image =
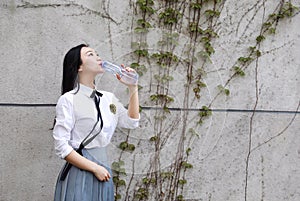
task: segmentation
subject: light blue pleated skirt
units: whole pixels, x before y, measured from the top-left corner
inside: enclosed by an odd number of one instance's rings
[[[106,168],[110,173],[111,177],[109,181],[99,181],[92,173],[87,171],[81,170],[74,166],[72,166],[67,176],[64,181],[59,181],[60,175],[59,175],[56,185],[55,192],[54,201],[114,201],[114,187],[112,179],[112,172],[108,162],[105,148],[96,148],[92,149],[83,149],[82,153],[84,157]]]

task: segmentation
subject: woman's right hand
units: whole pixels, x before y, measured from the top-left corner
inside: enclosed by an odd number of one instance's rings
[[[98,180],[103,181],[109,181],[109,180],[111,177],[110,173],[108,172],[106,168],[97,164],[96,165],[94,169],[93,173]]]
[[[103,181],[109,181],[109,180],[111,177],[110,173],[109,173],[105,167],[101,166],[94,162],[84,157],[79,154],[74,150],[72,150],[70,154],[65,157],[66,161],[79,168],[90,172],[94,174],[98,180]]]

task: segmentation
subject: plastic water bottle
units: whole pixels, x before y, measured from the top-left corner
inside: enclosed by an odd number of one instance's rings
[[[116,76],[117,78],[127,84],[132,85],[136,85],[138,81],[138,74],[135,72],[129,72],[125,70],[126,69],[119,66],[108,61],[103,61],[102,64],[102,68],[107,72],[109,72]]]

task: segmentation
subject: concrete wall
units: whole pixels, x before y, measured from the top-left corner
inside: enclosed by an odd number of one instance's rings
[[[238,58],[247,54],[247,48],[254,44],[262,23],[276,8],[279,3],[269,0],[253,2],[246,1],[228,0],[222,4],[220,17],[216,21],[215,27],[219,35],[214,41],[215,52],[204,66],[206,74],[202,79],[207,85],[201,92],[201,100],[196,99],[192,92],[186,95],[186,66],[180,65],[169,71],[174,78],[167,86],[169,93],[175,100],[168,107],[181,109],[188,105],[189,110],[173,110],[158,128],[158,120],[153,117],[163,113],[152,108],[160,106],[149,100],[149,96],[156,93],[157,81],[152,77],[158,70],[144,61],[148,70],[140,79],[140,84],[143,88],[140,93],[141,105],[145,108],[141,113],[141,124],[139,129],[130,132],[122,130],[117,131],[110,146],[111,161],[124,160],[127,176],[121,176],[126,182],[126,186],[118,187],[117,192],[122,196],[121,200],[133,200],[142,184],[141,179],[154,170],[149,169],[153,163],[153,156],[157,153],[149,140],[158,130],[170,135],[165,145],[159,152],[161,172],[169,170],[177,159],[180,137],[184,136],[190,141],[184,141],[184,152],[189,146],[191,150],[188,161],[194,167],[180,173],[188,183],[176,190],[186,199],[218,201],[225,200],[236,201],[247,200],[300,201],[300,123],[299,118],[300,84],[299,78],[300,68],[300,18],[299,11],[294,12],[292,17],[280,20],[277,25],[276,34],[268,36],[259,47],[262,54],[245,68],[245,76],[231,79],[232,67]],[[131,63],[134,59],[131,43],[139,37],[134,33],[135,22],[139,17],[134,13],[138,9],[135,1],[99,0],[84,1],[34,0],[25,1],[21,0],[1,0],[0,5],[1,46],[0,51],[1,68],[0,91],[0,133],[1,137],[0,146],[1,159],[0,166],[0,201],[37,201],[52,200],[56,178],[63,162],[54,155],[51,129],[56,110],[54,106],[59,96],[62,71],[62,59],[68,49],[80,43],[85,42],[98,51],[102,58],[122,63]],[[98,88],[114,92],[126,106],[127,98],[126,89],[109,75],[103,75],[96,80]],[[159,49],[154,45],[162,35],[162,28],[158,26],[151,30],[146,39],[149,45],[149,51],[155,52]],[[199,111],[195,110],[209,104],[214,113],[200,126],[195,124]],[[185,60],[184,47],[189,38],[189,33],[179,32],[179,48],[174,51],[180,60]],[[119,143],[127,139],[136,146],[136,150],[122,152],[118,147]],[[218,85],[224,85],[229,78],[230,82],[225,86],[231,91],[229,96],[219,93]],[[154,200],[158,190],[150,186],[148,200]],[[160,1],[156,1],[154,5],[158,11]],[[300,3],[295,0],[293,4],[299,7]],[[193,137],[189,131],[197,133]],[[253,114],[253,109],[260,110]],[[168,192],[167,186],[164,192]]]

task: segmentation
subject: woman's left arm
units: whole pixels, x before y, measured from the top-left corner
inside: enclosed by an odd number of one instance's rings
[[[129,117],[133,119],[139,119],[139,105],[138,90],[138,86],[136,85],[130,85],[128,86],[129,92],[129,98],[128,113]]]

